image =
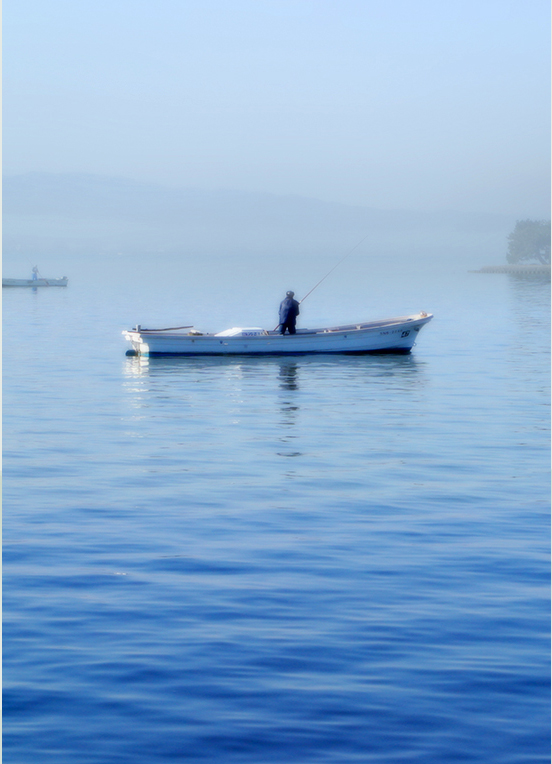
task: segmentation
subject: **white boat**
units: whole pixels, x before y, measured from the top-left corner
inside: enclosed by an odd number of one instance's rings
[[[132,347],[126,355],[157,356],[237,355],[285,355],[350,353],[348,354],[385,353],[406,354],[410,352],[421,328],[433,318],[432,314],[423,312],[414,315],[320,329],[298,329],[295,335],[282,335],[276,331],[269,331],[256,327],[231,329],[215,334],[199,332],[191,327],[181,327],[162,329],[146,329],[138,325],[132,330],[122,331],[123,335]]]
[[[68,280],[67,276],[62,278],[48,279],[43,278],[31,279],[20,279],[2,278],[2,287],[63,287],[67,286]]]

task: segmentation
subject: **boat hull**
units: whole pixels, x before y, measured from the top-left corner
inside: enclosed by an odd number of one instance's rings
[[[64,277],[63,278],[49,279],[40,278],[35,280],[31,279],[18,279],[2,278],[2,287],[63,287],[67,286],[68,278]]]
[[[432,314],[422,314],[385,320],[323,329],[307,330],[298,330],[297,334],[283,336],[276,332],[268,332],[254,336],[221,336],[195,333],[185,334],[167,330],[147,330],[139,328],[124,331],[123,335],[133,348],[127,354],[153,357],[157,356],[246,355],[294,355],[317,354],[377,354],[384,353],[409,354],[421,328],[432,319]]]

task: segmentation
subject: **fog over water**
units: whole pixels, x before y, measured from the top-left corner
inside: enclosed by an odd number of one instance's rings
[[[497,245],[518,218],[549,216],[549,5],[543,0],[497,0],[454,2],[395,0],[390,3],[318,0],[160,1],[154,4],[121,0],[117,3],[23,0],[4,9],[4,255],[63,252],[91,256],[121,252],[190,253],[218,250],[229,255],[250,251],[273,256],[283,249],[297,253],[341,252],[369,233],[384,251],[428,250],[448,243],[467,253],[471,246]]]

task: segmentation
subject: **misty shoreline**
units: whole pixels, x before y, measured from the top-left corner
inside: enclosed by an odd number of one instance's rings
[[[4,178],[3,191],[4,222],[3,238],[5,255],[33,257],[63,255],[86,256],[152,255],[167,256],[192,256],[220,252],[229,256],[246,254],[275,257],[282,253],[310,256],[332,256],[354,245],[369,233],[365,246],[383,257],[410,256],[420,258],[441,257],[444,251],[457,258],[487,251],[486,259],[505,257],[507,236],[516,221],[512,215],[443,211],[384,210],[322,201],[306,197],[235,191],[211,191],[189,188],[178,188],[105,176],[80,173],[57,174],[36,172]]]

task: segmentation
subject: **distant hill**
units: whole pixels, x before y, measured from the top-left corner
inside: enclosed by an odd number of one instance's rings
[[[455,256],[469,253],[474,247],[484,254],[490,245],[496,258],[498,246],[505,252],[507,235],[515,222],[513,216],[448,212],[424,213],[400,210],[383,210],[326,202],[309,198],[224,190],[211,191],[191,188],[176,188],[119,178],[82,174],[32,173],[3,178],[4,253],[38,256],[42,254],[106,255],[121,254],[196,255],[204,252],[225,254],[246,253],[277,257],[279,253],[312,255],[344,252],[368,234],[366,245],[390,257],[395,253],[435,255],[446,252]]]

